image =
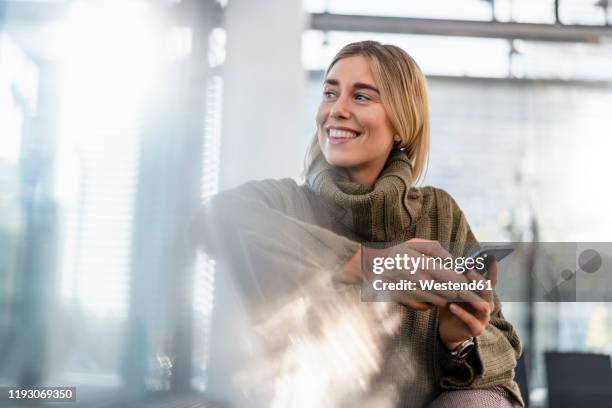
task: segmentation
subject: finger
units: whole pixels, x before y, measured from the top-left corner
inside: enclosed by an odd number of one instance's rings
[[[469,291],[457,290],[439,287],[432,287],[431,289],[420,291],[419,295],[421,299],[436,304],[436,306],[442,306],[437,302],[441,302],[445,305],[451,302],[484,301],[484,300],[473,293]],[[442,280],[435,283],[444,283]],[[432,278],[434,280],[438,279]]]
[[[455,302],[479,302],[484,303],[489,301],[481,296],[477,292],[466,289],[452,289],[451,286],[445,286],[450,289],[443,290],[441,285],[439,290],[434,286],[431,292],[434,292],[448,300]],[[429,271],[430,276],[435,280],[441,283],[452,285],[459,284],[464,284],[471,281],[463,274],[458,274],[451,270],[445,269],[435,269]]]
[[[440,307],[444,307],[448,305],[449,300],[442,296],[441,296],[434,292],[430,291],[422,291],[418,290],[420,291],[411,292],[409,296],[410,299],[405,301],[417,301],[423,303],[429,303],[436,306]]]
[[[409,290],[399,291],[393,295],[393,299],[399,303],[404,304],[408,302],[429,303],[436,306],[441,307],[447,306],[449,302],[455,298],[446,292],[438,293],[433,290],[428,290],[420,289],[418,285],[415,290]],[[391,283],[400,283],[406,276],[401,275],[396,277],[392,274],[387,276],[385,280]]]
[[[448,303],[456,298],[451,291],[441,291],[421,289],[418,285],[415,289],[399,291],[393,294],[393,300],[412,308],[413,306],[407,302],[411,302],[429,304],[440,307],[446,307]],[[385,281],[392,283],[400,283],[407,276],[390,274],[386,277]],[[420,306],[414,308],[419,310]]]
[[[467,290],[460,290],[455,292],[455,302],[459,302],[473,304],[488,304],[488,300],[483,298],[478,294],[474,292]]]
[[[468,304],[471,309],[473,309],[476,315],[477,319],[484,323],[486,322],[488,323],[492,309],[489,302],[470,302]]]
[[[445,269],[442,264],[437,259],[451,258],[453,256],[437,241],[415,238],[405,242],[408,247],[412,249],[428,256],[425,260],[424,264],[419,271],[428,275],[434,280],[441,283],[451,282],[454,283],[466,283],[470,280],[462,274],[457,273],[451,269]],[[477,301],[486,302],[487,300],[468,290],[434,290],[427,292],[436,294],[442,299],[446,301]]]
[[[420,239],[418,238],[414,238],[406,242],[406,245],[415,250],[431,257],[437,257],[442,258],[451,257],[451,254],[437,241]]]
[[[483,277],[480,273],[473,271],[475,270],[470,270],[465,273],[466,278],[470,281],[483,282],[483,290],[477,291],[476,292],[479,296],[483,298],[486,302],[492,302],[494,297],[494,290],[488,290],[487,279]],[[491,287],[493,287],[493,283],[491,283]]]
[[[398,291],[392,295],[393,300],[412,308],[419,310],[423,307],[421,306],[412,307],[416,304],[429,304],[440,307],[446,307],[451,299],[447,299],[445,296],[441,296],[432,290],[423,290],[418,288],[418,286],[413,290]],[[402,282],[400,278],[405,278],[405,276],[399,276],[397,279],[393,276],[387,276],[386,282],[394,283],[392,282],[398,283]],[[428,306],[429,309],[432,306]]]
[[[412,309],[419,311],[425,311],[430,309],[435,306],[434,305],[429,303],[414,301],[408,300],[410,301],[401,301],[400,303]]]
[[[484,325],[475,317],[461,306],[454,303],[449,306],[450,311],[462,321],[469,329],[473,337],[474,336],[478,336],[484,332]]]
[[[476,281],[484,279],[484,276],[480,273],[473,270],[467,270],[464,275],[471,281]]]
[[[498,303],[496,303],[495,298],[495,294],[493,293],[491,293],[491,297],[488,303],[491,311],[490,313],[491,315],[496,312],[495,311],[498,306]]]

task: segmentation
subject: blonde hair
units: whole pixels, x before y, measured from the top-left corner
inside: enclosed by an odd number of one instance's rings
[[[429,147],[430,131],[430,123],[426,80],[418,65],[410,55],[397,46],[384,44],[374,41],[363,41],[349,44],[342,48],[333,59],[325,73],[325,78],[336,63],[341,59],[353,56],[365,56],[369,61],[376,84],[380,91],[382,104],[391,122],[401,139],[398,144],[399,148],[405,151],[412,164],[414,181],[424,176]],[[308,172],[311,166],[322,153],[318,143],[318,138],[316,132],[306,154],[304,166],[304,176]]]

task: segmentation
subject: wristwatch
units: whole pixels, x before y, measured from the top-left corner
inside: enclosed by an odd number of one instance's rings
[[[470,352],[475,348],[474,338],[473,337],[466,340],[460,344],[454,349],[450,351],[450,355],[454,358],[460,360],[465,359]]]

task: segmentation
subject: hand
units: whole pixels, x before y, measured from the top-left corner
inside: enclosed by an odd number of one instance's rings
[[[477,303],[484,303],[484,299],[471,291],[427,290],[416,289],[411,294],[410,299],[399,300],[399,302],[415,310],[424,311],[436,306],[440,308],[448,307],[448,302],[459,300]],[[384,250],[369,250],[367,256],[374,256],[403,253],[415,258],[425,256],[444,259],[452,257],[437,241],[418,239],[412,239],[403,243]],[[429,268],[424,267],[410,273],[403,270],[389,271],[386,275],[387,280],[402,279],[412,280],[413,282],[426,281],[464,283],[475,279],[469,278],[467,273],[458,274],[452,269]],[[340,269],[338,278],[342,281],[356,283],[362,279],[361,270],[361,249],[359,249],[349,261]],[[476,277],[482,277],[474,272],[470,272]]]
[[[395,275],[389,273],[386,278],[407,279],[417,283],[416,289],[411,292],[410,298],[399,302],[415,310],[426,310],[434,306],[443,307],[448,307],[448,302],[459,300],[463,301],[480,302],[484,300],[474,292],[466,290],[448,290],[444,288],[439,289],[433,288],[426,290],[420,289],[420,282],[431,281],[445,285],[449,282],[456,283],[467,283],[474,279],[467,278],[467,273],[458,273],[451,269],[435,267],[436,263],[432,262],[425,264],[417,270],[409,273],[402,271],[395,271]],[[453,256],[437,241],[414,238],[391,248],[391,253],[404,253],[415,258],[426,256],[430,258],[438,258],[444,260]]]
[[[353,256],[340,268],[336,277],[339,281],[346,283],[359,283],[363,277],[362,275],[361,264],[362,250],[360,247]],[[434,304],[429,302],[422,302],[415,300],[407,300],[400,302],[413,310],[424,311],[434,308]],[[420,253],[412,251],[414,256],[420,256]],[[406,242],[416,241],[420,240],[411,240]],[[433,240],[428,242],[434,242]]]
[[[355,253],[345,264],[341,266],[336,277],[339,281],[347,283],[358,283],[362,280],[361,261],[362,251],[360,247]]]
[[[438,331],[440,339],[448,350],[453,350],[464,341],[470,338],[480,336],[484,331],[489,323],[491,314],[495,309],[495,305],[492,292],[485,291],[482,301],[455,303],[450,303],[447,305],[439,308],[438,323]],[[491,280],[491,284],[494,288],[497,280],[497,266],[494,260],[489,266],[487,278]],[[473,271],[469,273],[471,279],[482,279]]]
[[[434,303],[438,308],[439,312],[438,319],[438,332],[441,340],[447,349],[452,350],[469,338],[476,337],[482,334],[490,321],[490,316],[495,307],[492,291],[484,291],[477,293],[460,291],[453,294],[460,299],[461,303],[452,303],[442,300],[436,300],[428,303],[413,301],[401,302],[410,307],[420,311],[424,305],[431,307]],[[404,243],[414,250],[432,257],[446,258],[452,256],[436,241],[417,239],[413,239]],[[429,278],[436,278],[442,280],[460,281],[465,278],[469,281],[485,280],[483,276],[473,271],[457,275],[453,270],[450,277],[446,271],[428,271],[431,276]],[[487,279],[491,280],[491,287],[495,287],[497,280],[497,266],[494,259],[488,268]],[[435,296],[444,297],[449,292],[440,294],[428,293],[428,296]]]

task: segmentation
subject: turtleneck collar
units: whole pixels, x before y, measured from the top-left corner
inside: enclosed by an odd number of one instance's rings
[[[413,187],[412,166],[406,154],[397,148],[391,151],[383,169],[372,187],[351,181],[345,169],[330,165],[321,154],[310,168],[306,176],[306,184],[313,193],[320,197],[330,209],[335,219],[366,241],[377,242],[391,242],[400,240],[405,233],[421,216],[422,207],[421,192]]]

